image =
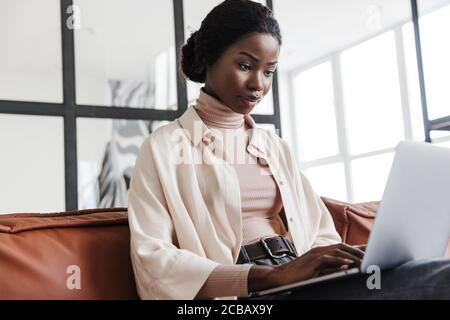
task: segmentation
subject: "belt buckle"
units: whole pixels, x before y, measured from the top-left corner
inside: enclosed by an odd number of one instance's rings
[[[261,238],[260,241],[260,242],[270,257],[275,258],[282,258],[287,256],[287,253],[284,253],[280,255],[273,254],[273,253],[265,241],[265,238]]]

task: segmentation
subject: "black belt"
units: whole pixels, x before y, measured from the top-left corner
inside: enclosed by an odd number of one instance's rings
[[[259,259],[268,258],[281,258],[289,255],[293,256],[297,256],[294,245],[288,240],[281,236],[274,236],[276,237],[263,238],[259,241],[251,244],[242,246],[239,255],[237,263],[240,264],[246,263],[250,263],[255,260]]]

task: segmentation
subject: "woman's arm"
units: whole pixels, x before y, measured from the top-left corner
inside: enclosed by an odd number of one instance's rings
[[[160,168],[165,162],[167,153],[161,146],[158,140],[153,141],[155,135],[151,134],[143,143],[138,155],[130,184],[128,196],[128,213],[130,232],[130,255],[138,292],[141,299],[193,299],[218,263],[202,256],[201,252],[195,252],[178,248],[178,240],[179,234],[176,234],[166,195],[162,187],[163,179],[170,179],[172,172],[164,172],[166,176],[162,177]]]
[[[271,288],[278,286],[277,283],[277,277],[275,272],[276,268],[275,266],[261,266],[255,265],[250,268],[248,279],[248,289],[249,293],[251,292],[255,292]]]
[[[249,295],[248,284],[248,277],[249,271],[252,265],[248,264],[224,265],[220,264],[214,269],[196,296],[195,299],[210,299],[218,297],[230,297],[234,296],[241,297],[245,297]]]

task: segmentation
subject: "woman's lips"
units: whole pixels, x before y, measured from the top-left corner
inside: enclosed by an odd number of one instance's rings
[[[254,98],[239,96],[239,97],[244,103],[245,104],[250,107],[251,107],[257,104],[261,99],[259,98]]]

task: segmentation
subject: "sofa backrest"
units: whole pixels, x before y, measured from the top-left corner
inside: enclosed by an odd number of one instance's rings
[[[115,209],[98,209],[46,214],[16,214],[0,215],[0,299],[138,299],[130,258],[129,239],[130,235],[126,207]]]

